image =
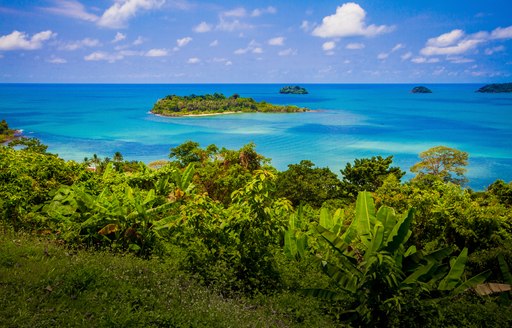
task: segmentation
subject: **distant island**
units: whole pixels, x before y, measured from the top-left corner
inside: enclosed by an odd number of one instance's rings
[[[242,112],[248,113],[255,112],[269,113],[274,112],[284,113],[301,112],[309,111],[309,109],[295,106],[283,105],[274,105],[264,101],[258,102],[251,98],[247,98],[241,97],[237,94],[227,97],[220,93],[184,96],[170,95],[158,100],[151,109],[151,113],[164,116],[178,117],[179,116],[197,116],[226,114]]]
[[[286,86],[282,88],[281,88],[279,92],[279,93],[284,94],[308,94],[308,92],[305,88],[298,86]]]
[[[512,83],[500,83],[496,84],[488,84],[482,87],[475,92],[486,93],[512,93]]]
[[[0,123],[0,143],[5,143],[15,138],[20,132],[21,131],[17,130],[10,129],[4,118]]]
[[[411,91],[413,93],[432,93],[432,91],[428,88],[424,86],[416,86],[418,87],[414,87]]]

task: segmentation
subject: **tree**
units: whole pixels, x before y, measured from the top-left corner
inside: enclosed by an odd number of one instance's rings
[[[180,165],[180,166],[185,167],[189,164],[195,162],[199,162],[202,160],[204,151],[200,147],[199,143],[191,141],[187,141],[177,147],[171,148],[169,156],[171,159],[175,158]]]
[[[412,166],[410,170],[414,173],[417,173],[415,180],[422,180],[430,177],[438,178],[445,182],[451,182],[459,185],[463,185],[467,182],[467,178],[464,175],[468,169],[464,167],[468,165],[468,153],[456,149],[443,146],[436,146],[425,151],[419,154],[421,161]]]
[[[38,139],[34,138],[29,138],[23,137],[12,141],[7,145],[12,148],[19,147],[20,147],[21,150],[31,152],[39,153],[43,154],[46,153],[48,146],[45,145],[41,143]]]
[[[320,207],[326,200],[339,198],[341,183],[336,174],[332,172],[329,168],[314,168],[315,164],[308,160],[303,160],[298,164],[292,164],[288,165],[288,170],[279,173],[278,178],[276,183],[277,187],[277,196],[286,198],[290,200],[295,207],[303,201],[315,207]]]
[[[369,158],[355,159],[354,165],[347,163],[346,167],[341,172],[343,176],[342,183],[342,187],[345,194],[350,198],[356,199],[358,192],[365,191],[369,191],[373,192],[381,186],[383,182],[390,174],[394,174],[399,180],[406,174],[398,167],[390,167],[393,156],[389,156],[385,158],[378,156]]]

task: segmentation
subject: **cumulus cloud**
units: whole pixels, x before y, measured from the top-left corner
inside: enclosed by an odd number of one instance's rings
[[[145,41],[143,37],[139,36],[138,36],[136,40],[133,43],[133,45],[138,46],[136,45],[141,45]]]
[[[349,50],[359,50],[365,48],[365,45],[362,43],[348,43],[345,48]]]
[[[219,22],[215,27],[217,30],[229,32],[238,31],[240,30],[253,28],[253,26],[249,24],[240,21],[240,20],[236,19],[231,21],[227,20],[222,17],[221,17]]]
[[[0,50],[6,51],[13,50],[33,50],[40,49],[45,41],[47,41],[52,38],[56,37],[57,34],[49,30],[40,32],[35,34],[31,37],[25,33],[15,30],[11,34],[5,35],[0,37]]]
[[[512,26],[508,26],[510,27],[503,28],[499,27],[492,31],[490,36],[492,40],[493,39],[512,39]]]
[[[283,46],[285,38],[283,37],[276,37],[268,40],[268,44],[274,46]]]
[[[124,58],[124,56],[120,54],[112,54],[104,52],[98,51],[99,52],[94,52],[84,57],[85,62],[86,61],[106,61],[110,63],[113,63]]]
[[[391,50],[391,52],[395,52],[401,49],[405,48],[405,46],[403,44],[399,43],[400,44],[396,44]]]
[[[296,49],[288,48],[289,49],[282,50],[278,52],[278,55],[281,56],[288,56],[297,55],[297,51]]]
[[[239,55],[245,54],[250,52],[258,54],[263,52],[263,50],[261,47],[261,45],[254,40],[252,40],[248,45],[248,46],[244,48],[240,48],[234,51],[234,54]]]
[[[338,7],[335,14],[323,18],[322,24],[314,29],[312,35],[324,38],[339,37],[364,36],[368,37],[390,32],[395,28],[395,27],[383,25],[378,26],[373,24],[367,26],[365,21],[366,17],[366,12],[358,4],[351,2]]]
[[[202,22],[193,28],[193,31],[197,33],[204,33],[208,32],[212,30],[212,26],[204,21]]]
[[[216,40],[212,41],[209,45],[210,47],[214,47],[218,46],[219,42],[218,40]]]
[[[336,47],[336,43],[332,41],[328,41],[330,42],[326,42],[322,44],[322,48],[324,51],[328,51],[332,50]]]
[[[276,8],[272,6],[268,6],[267,8],[259,9],[255,9],[251,12],[251,16],[254,17],[258,17],[264,14],[275,14],[277,13],[277,9]]]
[[[497,52],[501,52],[505,50],[505,47],[502,45],[498,46],[489,48],[486,48],[484,52],[485,52],[486,55],[491,55]]]
[[[48,63],[55,64],[63,64],[67,63],[67,60],[56,56],[51,56],[51,58],[47,60]]]
[[[177,46],[181,48],[182,47],[186,46],[188,44],[192,41],[192,38],[190,37],[183,37],[185,38],[178,39],[176,40]]]
[[[100,41],[96,39],[88,38],[84,38],[84,39],[61,44],[59,47],[59,50],[63,50],[72,51],[83,48],[88,47],[96,47],[101,45]]]
[[[168,55],[168,51],[165,49],[151,49],[145,53],[145,56],[148,57],[163,57]]]
[[[54,0],[55,6],[53,7],[42,8],[43,10],[54,14],[66,16],[77,19],[94,22],[98,21],[99,17],[93,14],[87,12],[84,6],[80,2],[73,0]]]
[[[377,59],[382,60],[384,60],[388,58],[389,56],[389,54],[387,53],[379,53],[377,57]]]
[[[126,39],[126,35],[120,32],[117,32],[113,40],[112,39],[112,43],[116,43],[121,41],[125,39]]]
[[[240,7],[221,13],[222,16],[227,17],[243,17],[247,16],[247,12],[245,8],[241,7]]]
[[[400,56],[403,61],[404,59],[404,61],[409,59],[413,56],[412,52],[408,52]]]
[[[193,58],[189,58],[187,61],[188,64],[196,64],[200,63],[200,59],[196,57],[191,57]]]
[[[128,20],[136,16],[139,11],[144,10],[149,10],[159,8],[165,3],[165,0],[117,0],[113,5],[104,12],[97,22],[99,26],[110,28],[121,28],[126,27]]]
[[[304,32],[309,32],[314,26],[315,25],[310,22],[306,20],[303,20],[300,27]]]
[[[464,54],[476,48],[481,44],[495,40],[499,40],[512,39],[512,26],[504,28],[499,27],[490,32],[482,31],[468,35],[467,36],[463,30],[457,29],[433,38],[428,39],[424,48],[419,52],[424,56],[448,55],[446,56],[460,55]]]
[[[411,62],[419,64],[430,63],[438,63],[439,61],[439,59],[437,58],[428,58],[428,59],[424,57],[416,57],[412,59],[411,58]]]

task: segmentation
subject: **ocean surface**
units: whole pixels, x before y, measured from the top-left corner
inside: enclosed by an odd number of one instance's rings
[[[235,149],[254,141],[258,152],[272,159],[272,165],[283,171],[287,166],[308,158],[321,168],[327,166],[336,173],[357,158],[393,155],[394,164],[406,171],[419,160],[417,155],[433,146],[444,145],[466,151],[471,155],[467,176],[473,189],[481,190],[497,179],[512,181],[512,94],[488,94],[474,93],[482,84],[443,84],[425,85],[433,90],[433,94],[411,94],[412,85],[404,84],[340,84],[301,84],[311,92],[307,95],[281,95],[277,92],[284,84],[176,84],[172,85],[150,84],[0,84],[0,119],[6,119],[12,128],[22,129],[25,136],[38,138],[49,147],[49,151],[58,154],[65,159],[82,160],[93,155],[112,157],[117,150],[127,159],[147,162],[167,158],[170,149],[188,140],[199,142],[203,147],[213,143],[221,147]],[[229,96],[235,93],[276,104],[289,104],[307,107],[317,111],[305,113],[283,114],[239,114],[201,117],[167,118],[151,115],[149,111],[156,100],[170,94],[185,95],[210,93],[219,92]],[[405,179],[414,176],[409,172]]]

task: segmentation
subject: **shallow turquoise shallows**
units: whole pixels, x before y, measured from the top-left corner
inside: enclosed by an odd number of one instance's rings
[[[482,85],[470,84],[443,84],[425,85],[432,90],[433,94],[414,94],[410,92],[414,85],[343,85],[323,84],[317,85],[301,84],[309,91],[309,95],[283,95],[278,93],[283,84],[220,84],[139,85],[131,84],[116,85],[100,84],[0,84],[0,119],[6,119],[13,128],[22,129],[25,135],[38,138],[48,145],[50,151],[66,159],[82,160],[95,154],[112,157],[117,150],[128,160],[150,161],[167,158],[170,148],[188,140],[194,140],[205,146],[214,143],[221,147],[236,149],[252,141],[257,145],[257,151],[272,159],[272,164],[281,170],[303,159],[309,159],[319,166],[327,166],[336,172],[357,158],[394,155],[394,164],[406,170],[417,161],[420,152],[437,145],[444,145],[466,151],[471,155],[468,176],[471,188],[482,189],[497,179],[512,180],[512,94],[483,94],[474,92]],[[276,104],[289,104],[308,107],[315,112],[288,114],[238,114],[202,117],[168,118],[152,116],[149,111],[156,100],[170,94],[185,95],[210,93],[219,92],[229,96],[235,93]]]

